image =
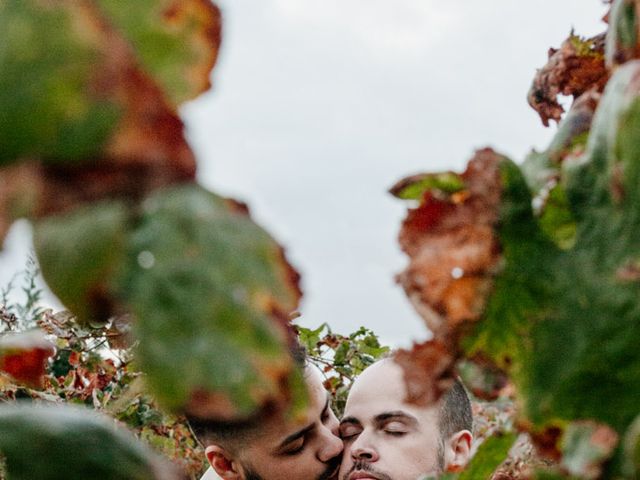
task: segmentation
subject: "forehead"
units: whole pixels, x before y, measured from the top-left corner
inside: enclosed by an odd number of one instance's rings
[[[361,424],[372,420],[378,415],[389,412],[404,412],[416,417],[419,421],[432,423],[437,415],[437,409],[435,405],[427,407],[421,407],[405,402],[406,394],[407,393],[402,369],[389,358],[373,365],[363,372],[355,382],[349,394],[345,408],[344,417],[355,417]]]

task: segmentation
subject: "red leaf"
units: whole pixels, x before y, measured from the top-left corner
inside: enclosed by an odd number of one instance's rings
[[[37,330],[27,332],[6,334],[0,339],[0,370],[9,374],[17,381],[31,387],[42,388],[48,358],[55,354],[55,347],[45,338],[43,333]]]

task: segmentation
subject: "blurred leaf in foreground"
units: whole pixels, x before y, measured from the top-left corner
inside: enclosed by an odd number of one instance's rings
[[[126,431],[116,427],[113,420],[86,409],[58,406],[23,405],[0,407],[0,451],[5,459],[8,478],[12,480],[58,480],[62,478],[69,480],[85,480],[89,478],[104,480],[178,480],[170,465],[151,452]]]
[[[100,156],[139,157],[160,161],[169,151],[175,155],[171,162],[193,162],[182,136],[182,125],[176,114],[178,104],[197,95],[209,87],[209,74],[215,62],[220,38],[220,15],[217,7],[207,0],[142,0],[125,4],[113,1],[91,2],[42,2],[35,0],[7,0],[0,4],[0,72],[0,165],[29,157],[40,157],[51,163],[95,162]]]
[[[288,316],[296,309],[300,294],[297,274],[287,262],[280,246],[262,229],[252,222],[245,207],[237,203],[217,196],[197,186],[185,186],[157,193],[144,201],[140,220],[129,242],[127,275],[122,284],[121,295],[136,317],[136,332],[139,339],[138,360],[141,367],[148,375],[148,382],[158,399],[171,409],[185,409],[193,416],[207,418],[234,418],[248,416],[268,403],[283,404],[290,400],[290,388],[304,388],[300,372],[295,368],[286,346],[293,338]]]
[[[122,266],[124,260],[127,236],[128,220],[128,211],[125,204],[118,202],[103,202],[90,206],[82,206],[70,213],[58,215],[36,222],[34,230],[34,242],[43,275],[49,286],[63,303],[71,310],[82,323],[105,323],[114,312],[114,304],[112,279]]]
[[[640,393],[640,329],[638,307],[640,292],[640,140],[640,61],[631,61],[617,69],[609,82],[595,113],[585,145],[552,166],[563,191],[563,208],[576,228],[569,243],[551,234],[562,222],[551,227],[536,217],[532,204],[531,182],[514,162],[490,151],[478,152],[462,177],[471,195],[459,203],[445,203],[426,194],[418,208],[410,210],[400,235],[401,245],[410,257],[410,266],[398,278],[435,335],[434,343],[443,341],[452,357],[489,360],[509,374],[517,389],[520,427],[531,432],[537,444],[559,459],[560,438],[574,438],[564,429],[575,421],[589,420],[610,426],[618,436],[623,436],[638,413]],[[609,446],[591,463],[567,450],[567,460],[578,458],[576,472],[598,471],[614,447]],[[449,289],[468,276],[473,286],[465,297],[463,288]],[[582,452],[581,441],[577,442],[571,452]],[[566,130],[557,132],[566,139]],[[563,139],[551,144],[566,144]],[[435,360],[446,361],[442,354]],[[474,190],[474,180],[481,185]]]

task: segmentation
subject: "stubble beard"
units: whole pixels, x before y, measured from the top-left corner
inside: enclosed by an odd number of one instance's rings
[[[344,474],[341,480],[348,480],[349,475],[354,471],[361,471],[370,473],[378,479],[381,480],[394,480],[391,476],[372,467],[369,462],[358,461],[354,463],[354,464],[350,470]]]
[[[328,480],[333,478],[339,466],[339,461],[332,461],[327,467],[327,469],[314,480]],[[245,467],[245,480],[266,480],[250,468]]]

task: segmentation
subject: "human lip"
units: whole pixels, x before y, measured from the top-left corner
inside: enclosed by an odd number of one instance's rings
[[[378,480],[378,477],[373,475],[369,472],[363,471],[354,471],[349,475],[348,480],[362,480],[366,479],[373,480]]]

